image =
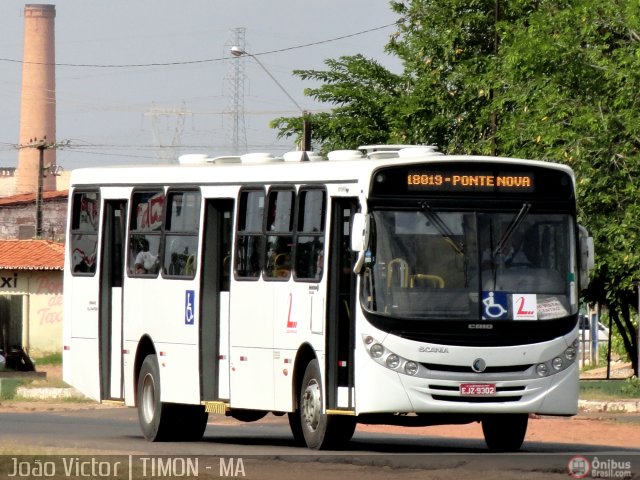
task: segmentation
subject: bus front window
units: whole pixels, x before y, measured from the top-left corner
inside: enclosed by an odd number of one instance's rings
[[[398,319],[487,320],[543,320],[566,317],[577,310],[576,270],[573,221],[569,215],[530,213],[527,205],[519,211],[504,213],[433,211],[428,206],[418,211],[377,210],[372,213],[373,222],[371,250],[367,255],[363,277],[362,302],[366,310]]]

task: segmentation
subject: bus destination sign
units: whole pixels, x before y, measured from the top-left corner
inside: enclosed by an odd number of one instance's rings
[[[408,190],[445,191],[469,191],[492,192],[502,191],[521,192],[534,192],[534,174],[525,172],[519,173],[466,172],[418,171],[408,171],[406,178]]]

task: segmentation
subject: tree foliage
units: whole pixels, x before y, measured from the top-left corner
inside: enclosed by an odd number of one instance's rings
[[[391,38],[386,50],[402,60],[403,71],[396,75],[361,55],[325,61],[329,71],[296,71],[302,78],[319,81],[322,86],[306,90],[306,94],[333,105],[332,111],[313,115],[314,139],[326,150],[372,143],[412,143],[435,144],[444,152],[490,154],[558,161],[571,165],[577,175],[580,219],[595,237],[597,265],[585,299],[605,305],[616,324],[638,374],[637,335],[632,318],[638,302],[636,282],[640,280],[640,255],[638,251],[640,206],[640,10],[636,0],[396,0],[390,6],[399,15],[398,30]],[[273,122],[282,135],[296,135],[300,130],[300,120],[282,118]]]

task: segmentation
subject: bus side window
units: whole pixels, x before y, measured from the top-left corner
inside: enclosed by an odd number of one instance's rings
[[[137,191],[133,193],[129,230],[129,252],[128,271],[130,275],[139,276],[157,276],[159,269],[159,252],[164,204],[165,200],[164,191]]]
[[[262,267],[261,262],[264,242],[263,227],[263,220],[265,197],[264,190],[245,190],[240,192],[240,200],[238,210],[238,225],[235,264],[235,272],[237,277],[241,279],[255,279],[259,278]]]
[[[197,264],[198,236],[198,231],[200,220],[200,209],[201,197],[199,191],[188,191],[182,192],[170,191],[167,196],[167,210],[163,243],[163,274],[168,276],[194,278]]]
[[[323,272],[324,257],[326,201],[326,191],[317,188],[313,189],[303,187],[299,191],[295,243],[295,264],[294,279],[305,281],[318,281],[322,278]]]
[[[100,206],[100,200],[98,192],[74,192],[72,199],[71,235],[70,242],[71,266],[73,276],[91,275],[95,274],[96,268],[96,257],[98,238],[98,229]]]
[[[268,207],[266,219],[266,243],[264,277],[272,279],[286,280],[290,277],[291,269],[291,259],[293,239],[292,235],[293,225],[293,210],[295,198],[295,191],[274,189],[269,192],[268,201]]]

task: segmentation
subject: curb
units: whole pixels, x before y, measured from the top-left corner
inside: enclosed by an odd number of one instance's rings
[[[640,400],[616,401],[603,401],[583,400],[579,400],[578,405],[579,410],[585,412],[596,412],[619,413],[640,413]]]
[[[71,399],[76,400],[85,400],[88,398],[74,388],[68,387],[62,387],[36,388],[18,387],[16,390],[16,396],[20,398],[36,400],[67,400]]]
[[[36,400],[87,400],[87,397],[73,387],[45,388],[29,388],[22,386],[15,390],[16,395],[21,398]],[[595,401],[593,400],[578,400],[578,411],[588,413],[592,412],[601,413],[640,413],[640,400]]]

